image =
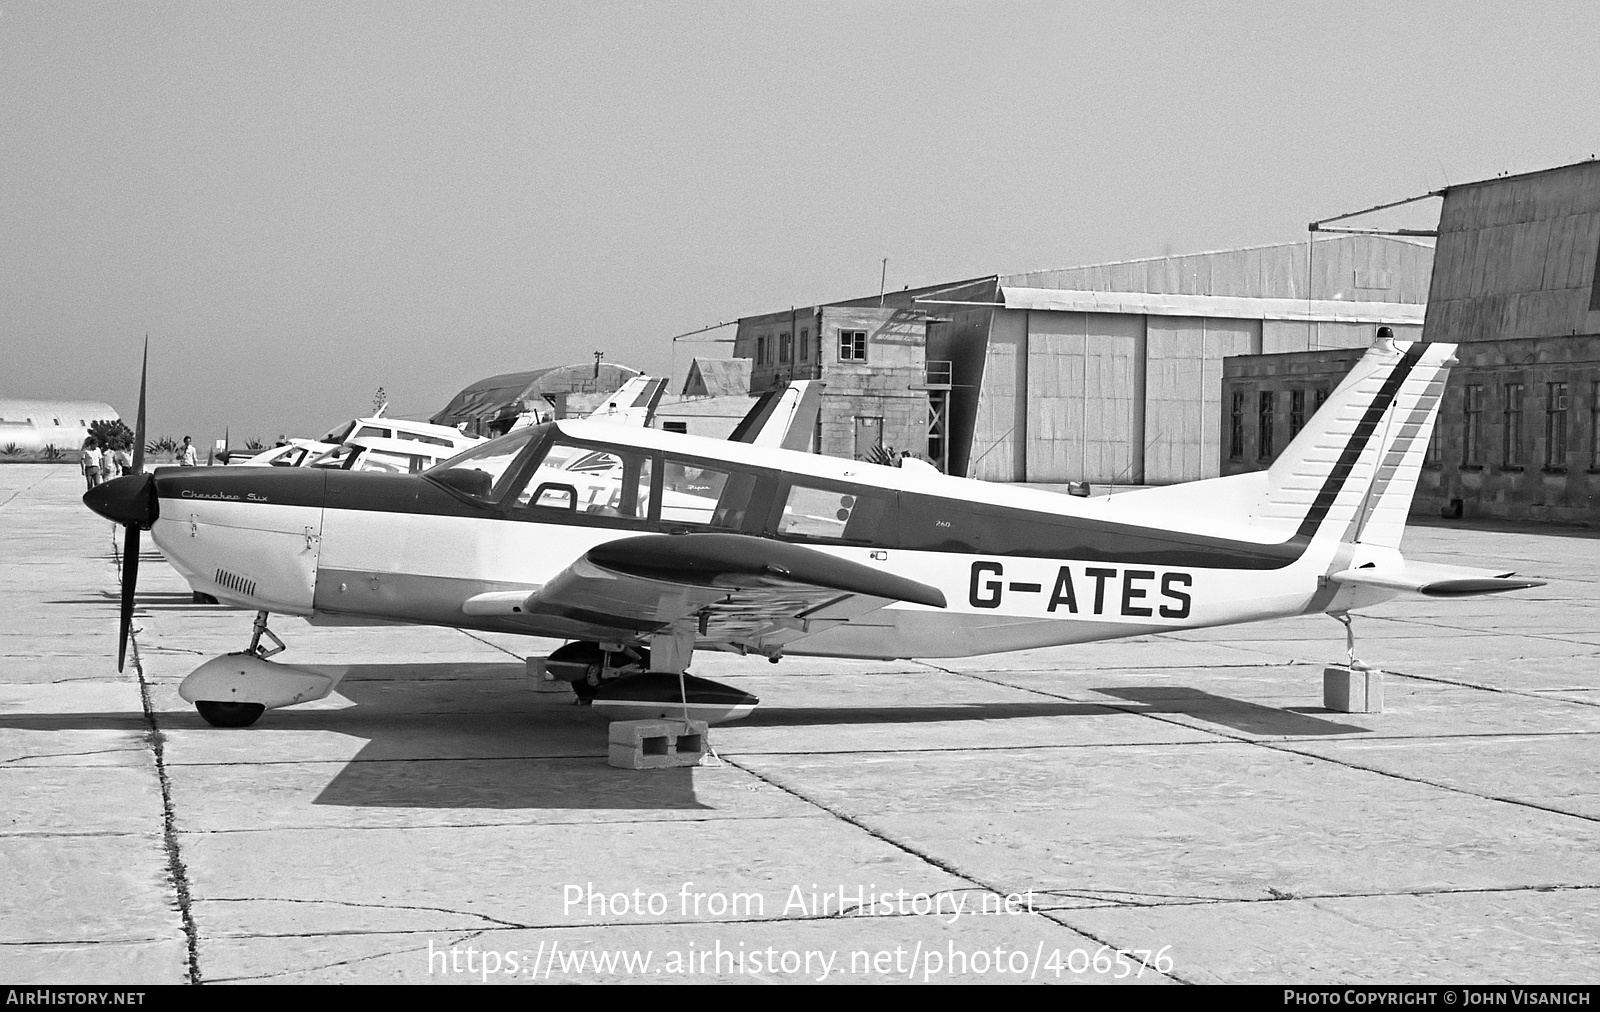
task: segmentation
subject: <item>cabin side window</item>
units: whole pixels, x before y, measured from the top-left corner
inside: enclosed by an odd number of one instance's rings
[[[632,448],[588,446],[557,438],[543,454],[538,456],[509,501],[516,508],[529,510],[532,518],[559,519],[561,514],[598,518],[646,519],[652,515],[654,459],[646,451]]]
[[[664,523],[703,526],[735,531],[744,529],[752,506],[758,499],[760,477],[757,472],[723,464],[698,461],[668,455],[663,462],[660,518]]]
[[[784,538],[878,545],[886,544],[894,529],[893,517],[897,511],[894,493],[884,490],[830,483],[806,483],[794,480],[784,491],[782,510],[775,523],[775,533]]]

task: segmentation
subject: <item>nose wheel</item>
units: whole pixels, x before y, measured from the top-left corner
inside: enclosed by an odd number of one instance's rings
[[[241,728],[254,724],[264,712],[265,706],[259,703],[211,700],[197,700],[195,704],[197,712],[211,726],[222,728]],[[268,627],[269,612],[259,610],[252,625],[252,635],[245,653],[251,657],[263,660],[284,651],[287,647]],[[265,647],[260,643],[264,637],[272,642],[272,647]]]
[[[207,723],[215,727],[226,728],[237,728],[251,726],[264,712],[264,706],[256,703],[209,701],[203,700],[195,703],[198,713]]]

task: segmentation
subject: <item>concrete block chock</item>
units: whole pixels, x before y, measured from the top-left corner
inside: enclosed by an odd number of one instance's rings
[[[1382,713],[1384,706],[1383,673],[1380,669],[1346,665],[1330,665],[1325,668],[1323,675],[1324,707],[1335,712],[1354,713]]]
[[[546,665],[547,658],[543,656],[530,656],[525,658],[526,672],[532,683],[534,691],[545,693],[571,693],[570,683],[553,677],[549,672]]]
[[[614,721],[609,725],[609,766],[626,769],[653,769],[696,766],[709,747],[706,721],[661,719]]]

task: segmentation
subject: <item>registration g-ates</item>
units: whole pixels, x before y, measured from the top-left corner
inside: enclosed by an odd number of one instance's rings
[[[969,604],[975,608],[1000,609],[1007,593],[1036,595],[1047,613],[1091,614],[1096,616],[1108,614],[1145,618],[1159,614],[1162,618],[1183,619],[1190,615],[1192,575],[1188,572],[1089,566],[1082,568],[1076,579],[1070,566],[1060,566],[1047,596],[1043,583],[1004,580],[1004,565],[999,561],[981,560],[972,563],[969,587]]]

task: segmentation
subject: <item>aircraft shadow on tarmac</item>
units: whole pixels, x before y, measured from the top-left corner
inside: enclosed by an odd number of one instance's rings
[[[271,711],[252,729],[210,729],[192,709],[158,711],[157,723],[165,733],[190,732],[245,738],[228,744],[250,749],[251,738],[281,732],[334,732],[367,740],[310,803],[319,805],[432,809],[707,810],[715,807],[698,799],[691,768],[628,772],[606,766],[607,724],[602,716],[572,703],[570,695],[530,691],[522,664],[444,662],[347,665],[337,693],[353,705],[337,708],[288,708]],[[1367,729],[1182,687],[1161,685],[1101,688],[1094,691],[1141,705],[1137,710],[1117,704],[1058,700],[959,705],[791,707],[762,708],[737,726],[748,728],[921,723],[1103,715],[1114,710],[1183,714],[1252,734],[1296,736],[1362,733]],[[148,731],[142,713],[0,714],[0,729]],[[294,761],[282,742],[260,740],[262,761]]]
[[[1371,729],[1324,719],[1294,710],[1276,708],[1180,686],[1127,686],[1097,688],[1092,691],[1144,705],[1138,712],[1182,714],[1252,735],[1297,737],[1369,733]]]

